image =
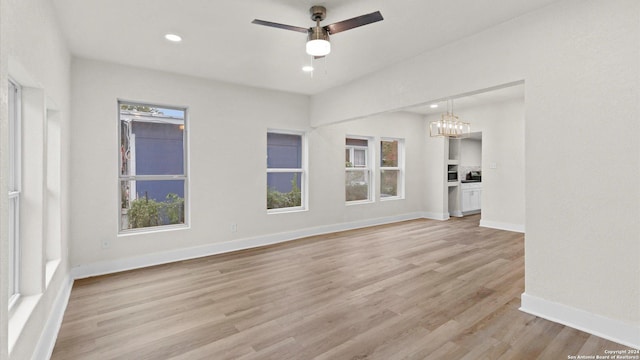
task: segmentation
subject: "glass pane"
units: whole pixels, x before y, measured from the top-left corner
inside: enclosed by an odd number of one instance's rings
[[[302,136],[300,135],[272,133],[267,133],[267,167],[270,168],[293,169],[298,169],[302,168]]]
[[[122,230],[185,223],[185,205],[184,201],[185,185],[185,180],[153,180],[151,181],[121,181],[121,224]]]
[[[18,88],[13,82],[9,81],[8,96],[8,175],[7,183],[9,193],[8,206],[8,220],[7,225],[8,229],[8,254],[7,258],[8,262],[7,275],[8,282],[7,287],[7,299],[10,300],[15,295],[19,293],[20,269],[20,263],[19,259],[20,253],[19,224],[19,194],[20,186],[19,182],[20,162],[20,128],[21,124],[19,111],[21,104]]]
[[[368,140],[364,139],[360,139],[346,138],[346,145],[356,146],[360,146],[367,147],[368,145]]]
[[[369,200],[369,179],[370,178],[368,169],[363,171],[346,171],[345,181],[346,197],[346,201]]]
[[[353,167],[353,165],[350,159],[350,154],[351,150],[349,149],[345,149],[345,167]]]
[[[121,167],[120,171],[121,175],[184,175],[184,120],[185,114],[184,110],[169,109],[140,105],[121,104],[120,117],[120,132],[121,143],[120,149]]]
[[[381,170],[381,176],[380,197],[387,197],[398,196],[399,170]]]
[[[364,149],[354,149],[354,167],[366,167],[366,150]]]
[[[381,167],[398,167],[398,141],[381,141]]]
[[[302,206],[301,199],[301,173],[294,172],[286,173],[267,173],[267,209],[273,209],[293,207],[297,207]]]
[[[18,269],[19,243],[18,235],[17,231],[18,227],[18,203],[19,199],[16,197],[11,197],[9,200],[9,217],[8,222],[9,250],[8,263],[8,299],[9,299],[18,292],[17,285],[17,276],[19,273]]]
[[[9,165],[8,187],[9,191],[15,191],[19,189],[18,179],[19,166],[19,157],[20,151],[18,139],[20,135],[19,129],[20,125],[18,109],[20,105],[20,100],[18,97],[18,87],[9,80],[8,103],[9,120],[8,124],[9,130],[8,149]]]

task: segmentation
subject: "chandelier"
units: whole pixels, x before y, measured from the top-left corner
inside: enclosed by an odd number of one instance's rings
[[[458,117],[453,114],[453,100],[447,100],[447,112],[441,115],[441,119],[430,123],[430,137],[437,137],[464,138],[469,136],[471,131],[470,123],[460,121]],[[449,103],[451,105],[449,111]]]

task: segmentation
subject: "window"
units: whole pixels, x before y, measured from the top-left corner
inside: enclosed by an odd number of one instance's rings
[[[345,197],[347,202],[371,201],[371,174],[369,154],[369,140],[365,138],[354,138],[346,137],[345,160]]]
[[[135,229],[185,224],[186,210],[185,201],[188,187],[186,145],[186,109],[134,103],[119,102],[119,162],[120,168],[119,173],[120,231]]]
[[[403,191],[404,176],[403,175],[403,144],[402,140],[394,139],[381,139],[380,162],[380,194],[381,200],[387,198],[401,198],[404,196]]]
[[[305,191],[305,185],[304,154],[303,150],[304,142],[303,134],[279,132],[267,132],[267,209],[271,212],[276,212],[280,209],[293,210],[300,210],[304,209],[305,201],[304,197]]]
[[[8,150],[9,158],[8,185],[8,197],[9,201],[8,218],[9,253],[8,260],[8,286],[9,308],[13,305],[19,297],[20,275],[20,236],[19,232],[20,218],[19,219],[20,209],[21,179],[20,180],[21,168],[21,89],[16,83],[9,81],[8,101],[9,129],[9,146]]]

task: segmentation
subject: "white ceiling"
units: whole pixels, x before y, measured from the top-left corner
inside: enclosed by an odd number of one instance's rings
[[[317,0],[182,0],[53,0],[63,30],[72,53],[76,56],[265,88],[305,94],[314,94],[348,82],[415,55],[438,47],[552,3],[559,0]],[[304,50],[305,34],[251,24],[254,18],[308,28],[313,25],[308,13],[310,5],[327,6],[325,25],[379,10],[384,17],[382,21],[331,36],[332,52],[326,59],[316,61],[313,76],[301,71],[301,67],[310,61]],[[184,40],[179,44],[167,42],[162,36],[170,32],[181,35]]]
[[[422,115],[437,114],[445,113],[449,109],[456,113],[460,110],[491,104],[514,100],[522,100],[524,103],[525,95],[523,82],[515,84],[510,84],[489,89],[480,90],[476,92],[468,94],[461,94],[453,96],[449,99],[442,99],[435,101],[426,102],[423,104],[408,108],[402,110],[405,111]],[[437,105],[437,108],[432,108],[431,105]]]

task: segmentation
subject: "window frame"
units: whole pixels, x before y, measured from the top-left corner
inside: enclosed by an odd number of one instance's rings
[[[8,80],[8,86],[9,146],[9,168],[8,185],[9,217],[8,230],[9,235],[8,294],[8,306],[9,310],[17,303],[20,297],[21,277],[21,259],[20,221],[21,176],[22,164],[22,153],[21,148],[22,140],[22,88],[17,82],[10,78]]]
[[[380,178],[380,184],[379,193],[380,201],[405,199],[405,153],[404,138],[381,137],[379,144],[380,158],[378,171]],[[396,188],[397,195],[393,196],[383,196],[381,187],[383,186],[382,175],[383,171],[398,171],[397,190]],[[398,146],[397,152],[398,152],[397,166],[394,167],[390,166],[384,166],[382,163],[383,160],[382,147],[383,142],[397,142]]]
[[[354,159],[355,150],[360,149],[365,150],[365,166],[357,166],[347,167],[345,161],[345,205],[353,205],[371,203],[375,201],[375,197],[373,189],[375,189],[374,175],[374,170],[373,165],[375,161],[373,157],[375,152],[371,150],[374,140],[372,137],[347,135],[345,137],[345,150],[350,152],[350,159]],[[368,184],[367,199],[357,200],[346,200],[346,176],[348,172],[359,172],[364,172],[368,171]],[[347,139],[362,140],[367,140],[367,146],[346,145]]]
[[[189,133],[188,118],[189,110],[187,106],[164,105],[163,104],[132,101],[118,99],[117,104],[118,162],[117,181],[118,195],[117,199],[118,219],[118,235],[128,235],[189,228],[190,224],[189,158]],[[122,165],[122,157],[120,148],[122,143],[121,108],[122,104],[134,106],[148,106],[146,107],[183,111],[184,115],[182,128],[183,134],[183,174],[145,175],[124,175],[121,173]],[[121,198],[122,200],[122,189],[121,185],[122,181],[170,181],[172,180],[180,180],[184,181],[184,223],[161,225],[137,228],[123,229]]]
[[[308,145],[306,132],[302,131],[275,129],[268,128],[266,134],[267,142],[265,145],[265,174],[267,174],[265,191],[268,191],[268,173],[296,173],[300,174],[300,193],[301,197],[300,206],[281,208],[268,209],[266,204],[267,198],[267,193],[264,197],[267,214],[276,214],[308,211]],[[274,134],[291,135],[300,136],[301,140],[301,168],[270,168],[268,164],[268,134]]]

